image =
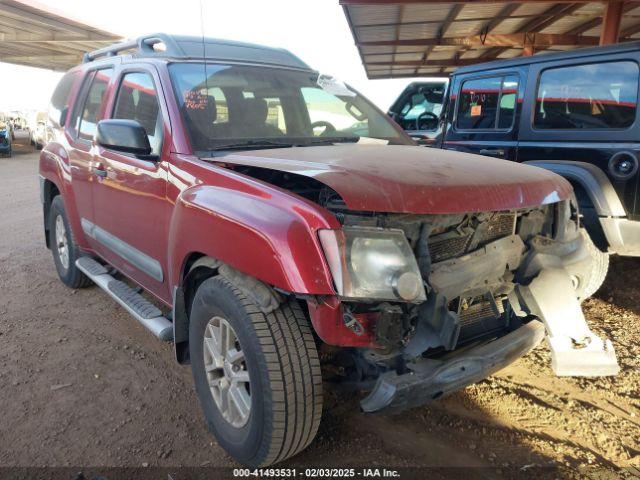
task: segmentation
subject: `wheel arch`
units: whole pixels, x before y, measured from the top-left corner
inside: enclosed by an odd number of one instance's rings
[[[616,217],[623,217],[627,215],[626,211],[611,182],[604,172],[596,166],[589,163],[576,161],[554,160],[535,160],[533,161],[527,161],[523,163],[549,170],[562,176],[574,185],[578,184],[584,189],[599,216]]]
[[[177,361],[181,364],[190,364],[189,353],[189,322],[192,303],[199,286],[207,279],[219,275],[224,277],[240,290],[264,313],[270,313],[281,305],[287,292],[280,292],[271,286],[261,281],[243,273],[216,259],[201,252],[191,252],[185,259],[181,273],[180,282],[174,289],[173,296],[173,315],[175,352]]]
[[[526,164],[543,168],[554,172],[562,176],[570,182],[576,195],[583,217],[584,225],[593,241],[600,250],[605,251],[615,247],[618,243],[615,239],[609,238],[601,222],[600,218],[624,218],[627,214],[621,201],[610,180],[602,170],[593,164],[576,161],[554,160],[537,160],[523,162]]]
[[[41,176],[40,179],[40,189],[41,201],[43,209],[43,225],[45,236],[45,243],[47,248],[51,248],[49,237],[49,223],[48,221],[52,202],[55,197],[56,196],[61,194],[61,190],[56,183],[49,179]]]

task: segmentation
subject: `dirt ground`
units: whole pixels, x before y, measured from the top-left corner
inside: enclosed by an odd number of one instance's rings
[[[189,369],[175,364],[171,345],[157,341],[97,287],[71,291],[58,281],[49,251],[44,247],[37,175],[37,154],[24,144],[13,157],[0,159],[0,466],[234,466],[233,462],[207,433],[193,389]],[[288,466],[365,466],[496,467],[526,472],[540,466],[566,466],[574,473],[587,471],[605,473],[624,467],[624,475],[640,475],[640,290],[638,286],[640,259],[613,258],[608,280],[597,296],[584,304],[592,328],[613,340],[623,372],[618,377],[594,379],[556,378],[550,370],[548,349],[544,345],[493,377],[427,407],[414,409],[401,415],[364,415],[357,410],[357,396],[326,389],[324,419],[315,442],[302,454],[288,462]]]

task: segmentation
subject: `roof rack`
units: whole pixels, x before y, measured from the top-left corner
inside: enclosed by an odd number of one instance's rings
[[[115,56],[125,51],[136,49],[138,54],[147,55],[151,55],[155,53],[161,53],[168,56],[181,56],[185,54],[170,35],[159,33],[123,41],[91,52],[85,53],[83,57],[83,64],[97,59],[101,57],[108,57]]]
[[[287,50],[234,41],[190,36],[181,36],[162,33],[157,33],[143,36],[136,39],[126,40],[101,49],[86,53],[83,57],[83,63],[87,63],[103,57],[112,57],[131,50],[136,57],[165,57],[197,60],[198,59],[206,59],[276,65],[299,69],[310,70],[310,67],[297,57]]]

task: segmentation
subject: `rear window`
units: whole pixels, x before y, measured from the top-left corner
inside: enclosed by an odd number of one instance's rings
[[[78,123],[75,129],[78,133],[78,138],[89,141],[91,141],[97,129],[97,124],[104,110],[105,96],[110,79],[113,74],[113,69],[104,69],[96,71],[87,94],[85,100],[80,116],[77,120]]]
[[[534,120],[534,127],[541,129],[622,129],[630,127],[634,122],[636,114],[639,68],[635,62],[623,61],[582,65],[549,69],[542,72],[538,88]]]
[[[69,96],[78,72],[69,72],[62,77],[62,78],[55,89],[50,102],[48,110],[49,118],[53,125],[58,126],[61,119],[62,110],[69,106]]]
[[[514,76],[499,76],[468,80],[463,82],[459,97],[456,125],[458,129],[464,130],[483,129],[508,129],[512,127],[517,103],[518,87],[518,78]]]

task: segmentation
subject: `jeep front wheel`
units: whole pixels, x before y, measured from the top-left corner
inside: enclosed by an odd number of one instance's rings
[[[223,276],[215,276],[204,281],[195,293],[190,314],[189,343],[191,361],[196,390],[208,426],[220,445],[233,457],[242,464],[253,468],[270,465],[295,455],[306,447],[314,438],[320,421],[322,406],[322,384],[318,355],[309,324],[299,305],[295,302],[285,303],[273,312],[264,313],[238,288]]]

